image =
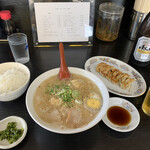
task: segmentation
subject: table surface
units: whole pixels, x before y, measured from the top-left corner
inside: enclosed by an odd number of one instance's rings
[[[150,148],[150,144],[149,140],[150,134],[150,117],[144,114],[141,108],[141,105],[146,94],[135,98],[124,98],[135,105],[138,110],[140,114],[140,123],[136,129],[130,132],[122,133],[113,130],[108,127],[101,121],[96,125],[90,129],[81,133],[71,135],[67,135],[59,134],[48,131],[41,127],[33,121],[28,112],[26,108],[25,101],[26,91],[21,97],[11,102],[0,102],[0,120],[6,117],[13,115],[19,116],[25,119],[27,123],[28,127],[28,131],[26,136],[24,140],[17,146],[12,149],[19,150],[45,150],[49,149],[54,150],[78,150],[76,149],[85,150],[142,150],[140,149],[149,150]],[[84,65],[87,59],[94,56],[109,56],[123,61],[128,63],[129,58],[134,42],[129,40],[125,34],[121,34],[117,40],[109,43],[101,41],[95,38],[92,47],[71,47],[65,46],[65,52],[66,62],[68,66],[83,68],[84,70]],[[35,48],[29,40],[30,56],[30,61],[25,64],[29,69],[31,73],[31,78],[30,83],[38,76],[46,71],[60,66],[59,51],[58,46],[49,48]],[[0,63],[14,61],[9,47],[7,42],[0,42]],[[150,84],[149,73],[150,75],[150,68],[144,68],[134,67],[144,78],[147,84],[148,88]],[[110,97],[119,96],[110,93]]]

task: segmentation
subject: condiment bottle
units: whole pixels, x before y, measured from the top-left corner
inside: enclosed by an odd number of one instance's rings
[[[2,33],[1,26],[0,27],[0,39],[2,37]]]
[[[0,16],[3,21],[5,30],[5,32],[8,36],[9,35],[15,32],[15,26],[12,20],[11,19],[11,12],[8,10],[2,10],[4,11],[0,11]]]
[[[133,49],[131,54],[129,62],[131,62],[131,64],[138,66],[145,67],[149,65],[150,63],[150,11],[147,16],[146,16],[144,20],[141,24],[139,29],[136,41]]]
[[[129,32],[129,36],[130,40],[136,40],[136,39],[138,32],[140,26],[146,16],[150,10],[150,0],[135,0],[135,1],[132,13],[132,19],[130,25]]]
[[[120,26],[124,11],[124,6],[121,5],[113,2],[104,2],[99,5],[98,17],[96,31],[96,37],[101,40],[103,41],[110,42],[116,40],[118,38],[118,34],[119,32]]]

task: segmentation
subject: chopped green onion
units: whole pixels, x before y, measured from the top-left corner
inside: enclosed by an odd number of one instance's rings
[[[48,86],[46,90],[46,92],[47,94],[55,96],[61,98],[63,102],[64,102],[66,106],[71,107],[72,107],[73,103],[73,99],[74,101],[76,97],[77,98],[80,94],[79,95],[79,91],[76,90],[72,90],[70,86],[65,84],[61,84],[63,85]]]
[[[1,141],[5,139],[7,139],[10,144],[11,144],[16,141],[22,136],[24,129],[17,129],[17,123],[15,122],[10,122],[7,124],[7,128],[5,130],[1,131],[0,132],[0,139]]]
[[[77,100],[76,98],[75,103],[80,104],[82,104],[82,101],[81,100]]]

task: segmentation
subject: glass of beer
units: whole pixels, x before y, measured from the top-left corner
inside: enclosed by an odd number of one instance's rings
[[[142,105],[142,109],[146,115],[147,114],[149,117],[150,115],[150,86],[145,97]]]

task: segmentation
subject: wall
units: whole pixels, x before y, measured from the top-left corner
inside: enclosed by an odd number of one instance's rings
[[[9,10],[12,12],[12,18],[15,23],[16,27],[20,29],[20,32],[24,32],[25,33],[30,37],[32,37],[31,27],[30,20],[29,8],[28,4],[28,0],[0,0],[0,10],[8,9]],[[134,2],[134,0],[95,0],[95,26],[96,24],[98,8],[100,3],[108,1],[112,1],[123,5],[125,8],[124,16],[122,22],[121,29],[123,30],[128,28],[129,24],[130,17],[131,15]],[[32,41],[32,38],[31,39]]]

